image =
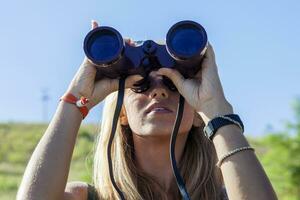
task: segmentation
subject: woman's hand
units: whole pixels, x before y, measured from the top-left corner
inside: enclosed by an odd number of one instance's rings
[[[177,88],[179,92],[192,107],[199,113],[206,124],[209,120],[213,118],[217,115],[224,114],[229,114],[233,113],[232,107],[226,99],[223,90],[219,77],[214,52],[212,47],[209,43],[206,52],[203,59],[201,68],[194,78],[190,78],[186,79],[175,69],[165,68],[161,68],[158,70],[158,74],[166,76],[171,79],[174,84]]]
[[[96,105],[103,100],[106,96],[115,91],[118,90],[119,79],[114,79],[104,78],[99,80],[95,82],[95,78],[97,70],[95,65],[86,57],[85,57],[79,69],[74,77],[71,82],[67,91],[79,98],[83,96],[90,100],[87,106],[90,109]],[[138,75],[127,76],[125,83],[125,88],[131,87],[134,83],[142,78],[142,76]],[[92,21],[92,29],[98,27],[97,21]]]

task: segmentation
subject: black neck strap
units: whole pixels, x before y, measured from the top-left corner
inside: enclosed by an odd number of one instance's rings
[[[175,152],[174,154],[175,148],[176,140],[179,128],[181,123],[184,107],[184,97],[181,95],[180,95],[177,112],[175,123],[172,133],[170,145],[170,155],[173,172],[176,179],[177,184],[181,194],[184,200],[190,200],[190,198],[185,186],[184,182],[177,167],[177,165],[175,157]]]
[[[121,200],[125,200],[125,198],[122,192],[118,187],[114,179],[113,172],[112,162],[111,157],[111,147],[114,137],[121,109],[123,102],[124,93],[125,87],[125,78],[120,78],[119,83],[119,89],[118,93],[117,102],[113,119],[113,122],[111,132],[107,149],[107,154],[109,166],[109,172],[111,181],[114,187],[118,193],[121,199]]]

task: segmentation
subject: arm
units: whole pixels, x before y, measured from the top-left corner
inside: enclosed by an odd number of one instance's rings
[[[17,194],[17,200],[28,200],[35,199],[39,200],[68,199],[73,199],[72,194],[70,197],[70,192],[66,186],[70,164],[78,131],[82,120],[82,115],[76,106],[62,101],[59,104],[55,114],[48,127],[45,133],[39,142],[32,155],[27,166]],[[78,98],[81,96],[87,97],[90,101],[87,105],[89,110],[100,102],[109,94],[117,90],[118,90],[119,79],[110,79],[104,78],[95,82],[95,78],[97,70],[94,64],[85,58],[78,71],[71,82],[67,91],[71,93]],[[131,87],[135,82],[140,80],[142,77],[138,75],[131,75],[126,78],[125,84],[125,88]],[[95,28],[99,25],[94,20],[92,23],[92,28]],[[64,192],[66,188],[66,193]]]
[[[248,200],[252,199],[259,200],[273,200],[277,199],[276,195],[268,178],[262,166],[253,151],[249,150],[245,150],[237,153],[225,159],[221,166],[221,169],[228,196],[230,200]],[[219,159],[226,153],[239,147],[250,146],[248,142],[238,126],[234,125],[227,125],[218,129],[213,140],[214,145]],[[215,116],[219,114],[228,114],[233,113],[233,107],[226,101],[222,100],[215,103],[207,107],[216,109],[210,109],[205,112],[199,113],[204,120],[205,124]]]
[[[72,155],[79,127],[82,120],[82,116],[78,109],[74,105],[63,102],[60,102],[54,116],[45,133],[39,142],[32,155],[26,168],[17,196],[17,200],[26,199],[62,199],[67,180]]]
[[[45,133],[39,142],[34,151],[25,170],[24,175],[17,194],[17,200],[46,199],[64,199],[64,192],[68,176],[73,151],[78,132],[82,119],[81,113],[75,105],[61,101],[59,104],[54,116],[49,125]],[[77,97],[84,96],[92,99],[95,103],[90,102],[87,107],[90,109],[104,98],[99,98],[104,92],[96,90],[99,97],[98,98],[92,98],[95,96],[93,92],[95,90],[94,81],[96,73],[96,69],[86,58],[84,60],[69,86],[68,91]],[[99,83],[96,84],[106,87],[105,83]],[[96,28],[97,24],[92,24],[92,28]]]
[[[160,75],[164,75],[171,79],[180,93],[190,105],[194,107],[206,124],[217,115],[232,114],[233,112],[232,106],[227,102],[218,73],[218,69],[215,60],[215,55],[212,47],[209,43],[202,62],[201,70],[192,78],[185,78],[176,70],[168,68],[161,68],[157,71]],[[262,167],[253,151],[245,150],[246,151],[239,152],[227,158],[221,167],[221,169],[230,200],[245,200],[243,199],[252,200],[270,200],[277,199],[272,187]],[[234,149],[245,146],[249,146],[248,142],[236,125],[230,125],[219,128],[213,140],[218,158],[220,158],[225,154]]]

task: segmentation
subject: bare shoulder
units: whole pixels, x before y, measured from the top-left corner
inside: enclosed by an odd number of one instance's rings
[[[87,200],[88,190],[88,184],[84,182],[78,181],[71,181],[73,182],[68,182],[65,189],[64,196],[64,200]]]

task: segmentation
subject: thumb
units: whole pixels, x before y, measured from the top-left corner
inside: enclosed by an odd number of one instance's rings
[[[99,26],[96,20],[91,20],[91,28],[94,29],[98,27]]]
[[[160,68],[157,72],[158,75],[162,75],[168,77],[173,83],[181,94],[183,91],[183,87],[185,79],[176,69],[166,68]]]

